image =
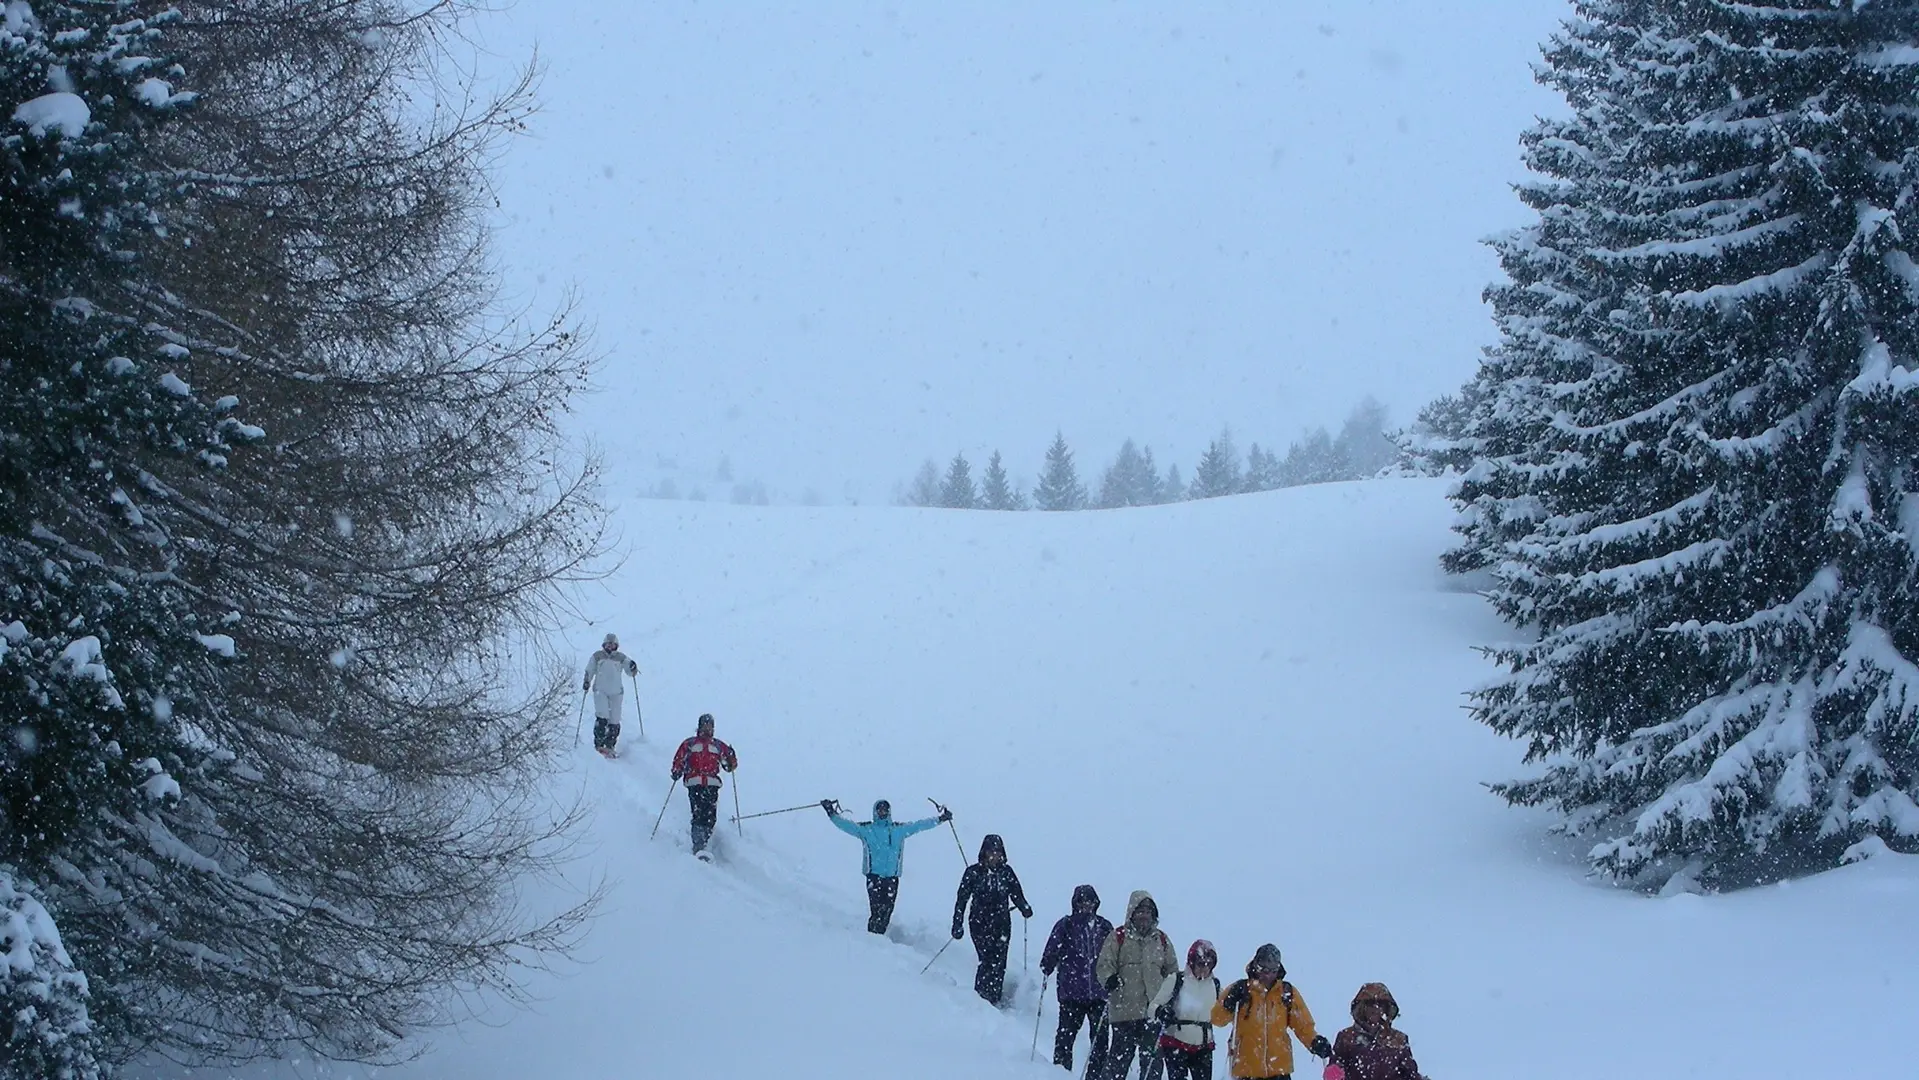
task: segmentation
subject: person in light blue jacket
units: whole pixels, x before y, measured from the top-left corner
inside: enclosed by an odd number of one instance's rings
[[[951,820],[950,812],[942,809],[937,817],[902,823],[891,820],[889,801],[879,800],[873,806],[873,821],[853,822],[843,816],[837,803],[829,799],[820,803],[836,827],[860,840],[864,848],[863,863],[870,909],[868,931],[874,934],[885,934],[897,899],[905,838]]]

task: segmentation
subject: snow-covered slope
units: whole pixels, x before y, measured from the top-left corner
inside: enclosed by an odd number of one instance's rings
[[[1031,962],[1076,883],[1096,884],[1112,917],[1131,888],[1152,889],[1175,942],[1212,938],[1230,975],[1263,940],[1281,945],[1293,980],[1330,1031],[1362,981],[1390,983],[1426,1072],[1445,1078],[1900,1075],[1911,1069],[1897,1017],[1919,1014],[1916,860],[1888,857],[1802,883],[1723,897],[1648,899],[1585,881],[1578,861],[1544,841],[1539,818],[1505,808],[1478,785],[1519,770],[1518,751],[1464,716],[1461,692],[1489,673],[1470,647],[1506,633],[1476,598],[1436,571],[1449,513],[1437,482],[1409,480],[1333,485],[1159,508],[1065,515],[740,507],[635,501],[620,513],[628,561],[587,603],[595,621],[570,635],[581,656],[610,628],[641,664],[647,740],[628,721],[628,756],[608,763],[581,749],[574,776],[597,816],[578,874],[611,879],[610,905],[587,941],[588,966],[535,984],[540,1004],[495,1026],[463,1026],[389,1080],[601,1080],[605,1077],[1045,1077],[1052,1016],[1046,1002],[1038,1065],[1026,1064],[1040,988],[1035,967],[1004,1014],[971,995],[971,944],[955,944],[925,976],[919,972],[943,940],[962,859],[945,829],[910,840],[894,941],[867,936],[857,846],[814,809],[732,826],[726,794],[718,864],[687,857],[685,799],[675,795],[657,841],[647,837],[666,789],[666,755],[705,710],[741,754],[737,793],[747,813],[836,797],[857,809],[885,796],[906,816],[949,802],[970,856],[983,832],[1000,832],[1039,912],[1031,927]]]

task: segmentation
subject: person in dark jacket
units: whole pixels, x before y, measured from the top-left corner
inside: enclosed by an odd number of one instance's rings
[[[1041,957],[1041,971],[1050,976],[1057,972],[1058,1025],[1055,1036],[1053,1062],[1070,1072],[1073,1067],[1073,1048],[1082,1022],[1088,1028],[1090,1076],[1102,1075],[1107,1043],[1104,1016],[1107,993],[1094,976],[1094,965],[1102,944],[1114,932],[1111,922],[1098,914],[1101,900],[1093,886],[1084,883],[1074,889],[1071,906],[1072,914],[1055,922]]]
[[[1017,875],[1008,864],[1003,840],[998,834],[988,834],[983,839],[977,862],[964,871],[958,888],[952,926],[952,936],[956,941],[963,936],[962,923],[970,899],[973,911],[964,921],[971,932],[978,960],[974,989],[983,999],[996,1006],[1001,1005],[1011,934],[1010,910],[1017,907],[1023,918],[1031,919],[1033,912],[1025,897]]]
[[[1392,1025],[1399,1015],[1399,1007],[1387,987],[1380,983],[1368,983],[1361,987],[1350,1007],[1354,1025],[1341,1031],[1334,1040],[1331,1061],[1342,1069],[1346,1080],[1424,1080],[1410,1049],[1409,1039]]]

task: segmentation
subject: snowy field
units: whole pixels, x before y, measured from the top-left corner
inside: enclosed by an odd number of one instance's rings
[[[1507,809],[1478,785],[1516,773],[1519,751],[1466,718],[1461,693],[1489,673],[1471,647],[1505,632],[1478,599],[1436,571],[1450,513],[1440,481],[1400,480],[1326,486],[1149,509],[1057,515],[633,502],[615,518],[630,554],[566,644],[583,657],[609,629],[640,662],[647,741],[628,718],[625,757],[607,763],[581,747],[568,777],[596,814],[576,878],[609,880],[610,902],[586,942],[587,965],[535,981],[536,1007],[443,1033],[420,1061],[383,1073],[387,1080],[603,1080],[607,1077],[1046,1078],[1053,1003],[1039,1001],[1038,951],[1076,883],[1094,883],[1114,918],[1129,889],[1154,891],[1175,944],[1212,938],[1230,975],[1267,939],[1282,946],[1292,979],[1330,1032],[1362,981],[1388,982],[1425,1071],[1436,1079],[1910,1075],[1912,1057],[1897,1017],[1919,1015],[1919,861],[1893,856],[1798,883],[1727,896],[1651,899],[1587,881],[1577,859],[1545,840],[1538,817]],[[970,943],[957,943],[922,976],[946,932],[961,859],[945,829],[912,839],[892,941],[867,936],[858,847],[814,809],[733,826],[726,793],[715,865],[687,856],[685,798],[676,794],[657,841],[647,837],[667,789],[666,760],[703,710],[740,752],[739,796],[747,813],[836,797],[862,810],[878,797],[917,817],[931,795],[952,806],[970,859],[983,832],[1001,832],[1035,907],[1027,972],[1016,936],[1010,967],[1023,980],[1004,1014],[972,995]],[[1038,1064],[1027,1064],[1037,1007],[1044,1009]]]

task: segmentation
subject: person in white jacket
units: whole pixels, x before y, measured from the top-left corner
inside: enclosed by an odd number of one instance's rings
[[[1165,1070],[1166,1080],[1210,1080],[1213,1074],[1213,1009],[1221,993],[1221,985],[1214,973],[1218,952],[1208,940],[1198,939],[1188,948],[1186,969],[1167,977],[1151,1000],[1153,1016],[1162,1023],[1157,1052]]]
[[[613,757],[621,728],[624,678],[638,675],[637,664],[620,650],[617,635],[609,633],[605,636],[601,649],[592,654],[585,668],[583,690],[592,694],[595,707],[594,748],[604,756]]]

